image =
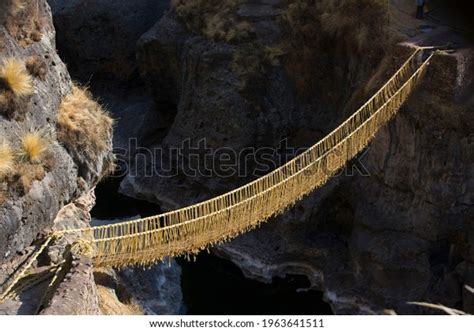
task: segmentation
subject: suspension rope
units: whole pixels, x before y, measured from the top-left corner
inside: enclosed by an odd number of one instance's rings
[[[239,193],[236,197],[231,195],[230,203],[217,204],[217,208],[205,209],[203,214],[196,217],[184,217],[173,224],[154,228],[152,224],[142,224],[143,220],[130,222],[122,228],[116,226],[100,228],[94,235],[93,243],[96,247],[95,264],[119,267],[134,264],[146,265],[162,259],[166,256],[173,256],[197,252],[211,245],[227,241],[239,234],[252,229],[273,215],[279,214],[316,188],[321,186],[349,160],[364,148],[380,128],[388,122],[406,100],[424,73],[432,55],[422,63],[395,92],[381,93],[388,98],[378,109],[357,120],[357,126],[340,139],[336,139],[330,148],[319,149],[317,144],[301,155],[275,171],[244,187],[233,191]],[[156,217],[145,219],[145,222],[156,221]],[[229,197],[228,193],[212,201],[219,201],[223,197]],[[96,231],[96,227],[89,230]],[[189,207],[182,210],[188,211]],[[249,194],[247,188],[251,188]]]
[[[17,283],[24,277],[35,261],[50,243],[52,239],[69,234],[79,234],[80,236],[71,247],[72,251],[90,256],[95,266],[122,267],[136,265],[149,265],[170,256],[188,256],[233,238],[238,235],[257,227],[271,217],[282,213],[312,191],[324,184],[351,159],[364,149],[377,133],[398,111],[411,94],[423,76],[435,52],[422,62],[424,48],[417,48],[388,81],[365,103],[352,115],[320,141],[295,158],[264,176],[241,187],[211,199],[183,208],[147,218],[109,225],[59,231],[52,233],[24,265],[0,296],[0,302],[8,297]],[[56,274],[51,283],[56,283],[64,268],[63,264],[55,269]]]

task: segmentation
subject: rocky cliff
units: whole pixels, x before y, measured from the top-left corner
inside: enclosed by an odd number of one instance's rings
[[[44,66],[44,74],[38,77],[31,77],[34,90],[30,96],[26,97],[19,109],[11,109],[12,113],[18,112],[24,114],[23,118],[19,121],[6,116],[6,110],[1,115],[0,135],[3,141],[11,146],[20,145],[20,138],[23,131],[33,127],[52,129],[55,124],[55,114],[63,97],[68,94],[71,88],[71,82],[65,66],[61,61],[55,51],[54,31],[49,6],[43,1],[27,7],[24,12],[14,12],[7,16],[9,1],[5,1],[2,7],[3,22],[0,28],[1,55],[2,62],[11,57],[24,62],[30,57],[35,57],[40,66]],[[65,150],[54,139],[47,150],[55,164],[37,178],[25,189],[19,190],[2,178],[1,224],[0,257],[2,261],[11,257],[33,242],[37,235],[50,227],[56,214],[63,204],[71,200],[77,190],[77,169],[74,169],[74,162]],[[33,41],[26,36],[29,32],[30,27],[26,23],[30,15],[37,18],[38,25],[35,29],[37,40]],[[12,103],[1,108],[17,108]],[[29,168],[24,172],[31,172]]]
[[[174,160],[170,151],[181,148],[187,139],[204,161],[203,140],[214,152],[220,148],[231,148],[238,153],[248,148],[277,147],[283,138],[289,138],[289,146],[308,146],[326,133],[350,113],[406,59],[413,45],[430,45],[459,39],[442,27],[431,28],[405,45],[390,47],[386,44],[395,42],[384,28],[385,20],[369,20],[368,1],[352,8],[351,17],[345,16],[353,2],[324,8],[324,3],[311,7],[310,2],[257,1],[217,6],[214,10],[193,2],[208,19],[207,24],[196,19],[190,2],[176,1],[172,10],[139,40],[137,54],[142,74],[153,94],[161,112],[172,112],[173,119],[166,135],[156,143],[143,146],[166,152],[140,159],[132,168],[138,172],[126,177],[122,184],[122,193],[154,202],[167,209],[184,206],[222,193],[254,178],[255,163],[246,160],[239,164],[232,161],[234,174],[244,166],[250,170],[240,177],[215,174],[189,176],[189,170],[204,168],[188,154]],[[325,292],[326,299],[337,313],[379,313],[389,308],[401,313],[424,312],[406,302],[414,301],[440,302],[452,307],[470,310],[472,299],[464,286],[472,284],[472,224],[473,206],[472,101],[473,49],[463,49],[436,56],[423,83],[396,119],[382,131],[361,158],[362,164],[353,164],[340,176],[283,215],[257,230],[216,249],[215,253],[230,259],[240,266],[248,276],[267,281],[281,274],[305,274],[311,281],[313,286]],[[243,31],[226,30],[225,19],[234,21]],[[347,30],[353,18],[359,18],[358,31]],[[169,178],[160,173],[165,164],[176,176]],[[370,7],[376,17],[386,17],[382,8]],[[294,36],[303,34],[303,42]],[[407,37],[399,32],[398,39]]]
[[[12,11],[11,7],[16,1],[5,1],[2,10],[3,20],[0,30],[2,73],[2,108],[0,134],[4,147],[12,151],[12,168],[2,172],[1,192],[1,206],[0,255],[2,260],[10,258],[26,246],[32,243],[39,234],[48,232],[60,208],[95,185],[102,175],[111,159],[111,139],[112,135],[110,123],[104,123],[102,143],[93,160],[87,160],[93,156],[74,152],[77,146],[65,134],[70,128],[62,126],[58,113],[62,102],[71,96],[72,82],[65,66],[56,53],[55,32],[49,7],[45,1],[34,1],[22,8]],[[15,79],[24,81],[24,94],[17,92],[12,84]],[[76,118],[68,118],[66,125],[75,125]],[[78,131],[74,133],[74,139],[80,139],[83,133]],[[95,104],[91,99],[85,108]],[[90,118],[83,118],[86,124]],[[9,156],[4,154],[5,161]],[[58,132],[64,135],[58,137]]]
[[[472,122],[472,92],[457,94],[462,77],[473,77],[465,63],[472,63],[472,52],[463,52],[452,55],[445,55],[435,58],[424,81],[402,111],[387,128],[380,132],[362,159],[363,172],[346,172],[337,179],[338,183],[326,191],[314,193],[317,203],[303,202],[288,213],[259,230],[238,239],[219,250],[221,254],[236,261],[250,276],[270,281],[274,276],[287,273],[301,273],[307,275],[313,285],[325,291],[326,299],[337,313],[379,313],[388,308],[400,313],[419,313],[423,311],[406,304],[410,301],[438,302],[472,312],[472,294],[464,288],[472,282],[472,216],[473,212],[472,193],[472,134],[468,128]],[[468,88],[471,83],[468,78],[462,85]]]
[[[433,313],[407,303],[411,301],[429,301],[474,313],[472,288],[474,284],[473,135],[474,53],[462,36],[441,25],[422,26],[395,7],[390,13],[377,1],[245,0],[173,0],[169,11],[167,1],[51,1],[58,35],[58,47],[74,78],[91,83],[92,90],[107,102],[117,121],[114,140],[126,173],[121,185],[122,194],[152,202],[165,211],[201,201],[244,184],[284,162],[325,135],[356,109],[391,75],[417,45],[453,44],[458,49],[435,56],[421,85],[394,120],[379,133],[371,145],[338,176],[286,212],[257,229],[213,250],[215,254],[235,262],[248,277],[269,283],[276,276],[305,275],[313,288],[322,291],[335,313]],[[10,0],[0,19],[0,59],[19,58],[22,85],[6,78],[8,70],[0,68],[0,112],[0,158],[10,150],[24,150],[24,134],[40,132],[39,140],[48,142],[39,155],[14,158],[35,178],[12,170],[12,163],[0,164],[1,185],[0,190],[0,260],[22,260],[18,253],[49,229],[89,224],[92,197],[86,194],[110,168],[111,124],[87,91],[73,87],[68,72],[55,52],[54,33],[48,4],[38,0],[21,10]],[[148,270],[93,270],[87,261],[75,256],[74,265],[64,283],[59,286],[43,313],[176,313],[181,311],[180,270],[175,262]],[[78,132],[73,121],[81,121],[79,127],[107,127],[99,132]],[[75,118],[75,108],[86,109],[90,116]],[[32,308],[14,303],[10,311],[21,312]],[[71,292],[66,310],[60,297]],[[58,259],[58,251],[49,251],[49,260]],[[5,274],[11,273],[11,264],[4,264]]]
[[[74,202],[93,188],[113,167],[112,142],[112,120],[86,90],[73,85],[66,67],[56,52],[55,34],[49,5],[43,0],[30,1],[26,3],[13,0],[1,1],[0,16],[0,206],[0,260],[1,264],[0,283],[4,282],[24,258],[26,248],[52,230],[59,211],[66,205]],[[87,221],[91,205],[87,208],[78,203],[76,209],[80,209]],[[80,222],[71,217],[69,225]],[[48,258],[41,263],[48,264]],[[20,301],[15,307],[22,306]]]

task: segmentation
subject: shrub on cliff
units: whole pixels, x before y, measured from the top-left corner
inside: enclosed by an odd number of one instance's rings
[[[5,23],[6,17],[10,15],[12,16],[16,15],[20,12],[25,9],[26,5],[26,0],[2,0],[0,3],[0,23]]]
[[[33,90],[31,77],[26,70],[24,63],[20,60],[14,58],[10,58],[3,61],[2,65],[0,67],[0,79],[2,84],[4,88],[12,93],[18,97],[25,97],[31,95]]]
[[[24,0],[0,0],[0,24],[3,24],[9,32],[11,36],[15,38],[22,46],[27,46],[34,42],[40,41],[42,37],[42,26],[44,23],[44,14],[45,10],[44,6],[41,6],[38,1]]]
[[[0,145],[0,178],[2,179],[0,187],[0,203],[12,198],[23,195],[29,192],[34,181],[39,181],[44,178],[46,171],[51,171],[54,165],[54,160],[49,152],[49,147],[51,143],[48,129],[39,129],[31,128],[26,130],[20,129],[17,133],[18,143],[16,148],[12,148],[7,142],[3,141]]]
[[[0,178],[2,178],[8,175],[13,172],[14,168],[14,154],[12,149],[9,144],[5,141],[0,142]]]
[[[10,12],[14,15],[15,15],[25,9],[26,5],[26,0],[10,0]]]
[[[49,147],[50,143],[48,136],[47,131],[43,129],[31,129],[24,133],[21,137],[21,144],[20,155],[23,159],[33,163],[40,163],[44,154],[45,154]]]
[[[81,88],[74,86],[71,93],[63,99],[60,105],[57,117],[57,138],[61,142],[72,152],[77,155],[84,157],[93,162],[95,162],[102,156],[106,154],[108,150],[113,128],[113,120],[100,104],[93,100],[91,95],[87,89]]]
[[[32,78],[27,71],[25,65],[21,60],[13,58],[3,60],[3,61],[0,65],[0,112],[9,117],[11,117],[16,114],[21,115],[24,110],[24,102],[33,92]]]
[[[47,66],[45,62],[38,56],[34,55],[36,56],[31,56],[26,59],[25,64],[27,70],[32,76],[40,79],[44,81],[46,79],[47,71]]]

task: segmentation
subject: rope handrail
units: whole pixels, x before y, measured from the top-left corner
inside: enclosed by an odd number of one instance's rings
[[[49,235],[46,239],[44,243],[30,256],[23,267],[19,270],[17,274],[5,288],[5,289],[0,296],[0,302],[4,300],[7,297],[18,282],[20,280],[25,277],[27,273],[31,268],[33,264],[41,254],[47,248],[50,243],[55,237],[54,235]]]
[[[260,204],[276,191],[280,190],[280,196],[285,194],[279,187],[294,184],[289,182],[295,178],[295,182],[302,181],[297,177],[318,163],[319,167],[333,163],[337,165],[334,169],[338,170],[370,141],[381,126],[388,121],[410,94],[432,57],[430,55],[406,80],[395,92],[389,93],[385,91],[381,92],[385,97],[385,102],[374,112],[367,112],[365,119],[358,119],[358,125],[348,134],[334,142],[331,148],[323,150],[321,154],[317,144],[304,153],[273,172],[277,179],[267,176],[271,185],[265,183],[256,189],[254,193],[233,202],[229,205],[205,213],[196,217],[190,217],[174,224],[166,225],[162,227],[154,228],[145,222],[141,229],[138,222],[128,223],[135,226],[116,235],[112,232],[104,232],[94,235],[93,243],[97,249],[96,262],[119,266],[123,263],[139,263],[148,264],[167,255],[178,255],[201,250],[212,244],[221,242],[258,225],[272,215],[280,212],[309,192],[326,182],[331,174],[322,174],[320,169],[316,169],[320,177],[311,185],[304,189],[297,190],[285,200],[282,196],[276,197],[275,208],[270,210]],[[346,157],[339,160],[337,164],[329,160],[331,152],[339,148],[345,150]],[[235,211],[242,211],[241,219],[249,216],[250,221],[236,220]],[[257,212],[249,210],[249,206],[258,206],[263,210],[259,216]],[[202,231],[194,228],[204,227],[212,233],[207,235]],[[153,252],[152,247],[169,246],[160,248],[162,252]],[[208,241],[197,238],[197,234],[203,237],[208,237]],[[245,187],[263,182],[258,180]],[[146,256],[131,256],[140,252]],[[179,241],[183,241],[183,247],[179,247]],[[206,224],[215,219],[215,224]],[[358,145],[353,148],[344,145]],[[156,221],[154,217],[146,219]],[[237,228],[234,223],[241,223]],[[358,141],[352,138],[357,135]]]
[[[254,196],[249,197],[235,204],[236,205],[229,206],[222,210],[216,211],[210,214],[211,215],[224,211],[247,202],[255,197],[265,193],[271,190],[276,186],[281,185],[286,182],[290,180],[299,174],[307,170],[313,164],[307,164],[304,168],[300,169],[295,173],[286,178],[281,182],[277,183],[273,186],[268,188],[263,191],[258,193]],[[154,232],[158,231],[162,231],[199,221],[209,215],[203,215],[203,216],[186,221],[182,223],[179,223],[163,227],[158,229],[135,233],[127,235],[128,237],[154,233]],[[367,119],[362,123],[362,125],[352,132],[335,146],[336,147],[342,144],[360,130],[362,126],[372,120],[376,114],[375,112]],[[110,240],[115,240],[120,238],[123,236],[116,236],[118,237],[113,237],[98,239],[94,239],[93,242],[98,242]],[[425,68],[421,65],[410,78],[412,78],[419,74]],[[319,157],[315,162],[329,155],[333,150],[329,150]],[[396,93],[394,96],[400,94],[400,91],[408,85],[410,81],[407,81]],[[382,107],[385,107],[391,101],[387,101]],[[427,63],[431,59],[432,55],[426,60]]]

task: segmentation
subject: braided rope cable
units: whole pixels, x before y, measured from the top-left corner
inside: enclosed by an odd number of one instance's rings
[[[211,199],[183,208],[150,217],[114,224],[92,227],[94,228],[70,229],[57,232],[60,234],[84,232],[94,233],[94,237],[104,238],[111,237],[110,233],[115,233],[115,236],[125,235],[135,230],[139,231],[146,231],[150,228],[160,227],[162,223],[166,226],[180,223],[189,219],[208,214],[219,208],[225,208],[235,200],[235,196],[241,194],[248,195],[248,191],[252,191],[252,188],[266,182],[273,176],[277,175],[282,172],[300,162],[314,150],[328,150],[338,142],[337,136],[345,136],[351,132],[357,125],[353,124],[360,122],[366,113],[371,113],[380,106],[380,99],[386,100],[397,90],[396,85],[400,84],[409,71],[415,64],[417,60],[417,56],[421,54],[422,49],[417,48],[388,81],[362,106],[358,110],[324,138],[301,155],[266,175],[248,184]]]
[[[28,259],[28,261],[14,277],[9,284],[5,289],[0,296],[0,302],[4,301],[7,297],[16,284],[23,278],[24,278],[27,273],[31,268],[33,264],[37,259],[42,252],[47,248],[50,243],[55,237],[54,235],[50,235],[34,254]]]

